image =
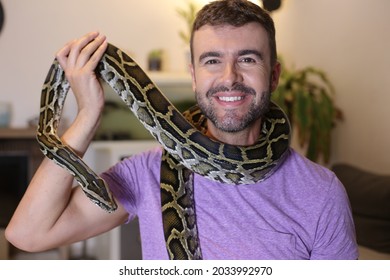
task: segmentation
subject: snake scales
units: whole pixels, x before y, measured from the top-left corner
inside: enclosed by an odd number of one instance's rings
[[[193,199],[193,172],[200,174],[214,180],[230,184],[250,184],[258,182],[270,176],[284,158],[288,148],[290,128],[288,120],[279,107],[272,103],[269,111],[264,118],[262,126],[262,136],[254,146],[246,147],[238,147],[217,142],[210,139],[199,130],[204,123],[204,119],[197,108],[191,109],[183,115],[171,104],[144,72],[128,55],[110,43],[96,70],[101,78],[111,86],[145,127],[164,148],[161,166],[161,198],[164,232],[168,254],[171,259],[201,259],[202,257],[196,223],[195,206]],[[75,178],[88,198],[108,212],[115,211],[117,206],[106,183],[86,165],[80,157],[58,137],[57,132],[62,110],[69,87],[62,68],[55,59],[45,80],[42,90],[39,122],[37,132],[37,140],[44,155],[69,171]]]

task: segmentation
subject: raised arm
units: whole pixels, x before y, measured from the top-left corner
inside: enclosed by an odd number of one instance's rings
[[[119,203],[117,211],[111,214],[107,213],[95,205],[87,198],[79,187],[73,187],[73,178],[69,172],[60,167],[52,161],[45,158],[32,179],[6,230],[6,238],[15,246],[27,251],[41,251],[78,241],[98,234],[108,230],[124,222],[127,218],[127,213]],[[104,93],[94,71],[107,46],[106,38],[95,31],[75,40],[71,41],[58,51],[56,57],[64,70],[78,104],[78,113],[73,123],[61,138],[68,145],[81,156],[85,153],[99,124],[101,114],[104,104]]]

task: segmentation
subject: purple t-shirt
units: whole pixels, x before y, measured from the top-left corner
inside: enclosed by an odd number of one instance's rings
[[[194,189],[197,223],[203,259],[358,259],[358,254],[353,221],[347,195],[343,186],[332,172],[306,159],[291,149],[289,155],[283,164],[273,175],[264,181],[253,185],[232,185],[214,182],[195,173],[194,180]],[[169,259],[165,244],[162,223],[159,180],[160,176],[161,149],[155,149],[126,159],[116,165],[102,175],[109,185],[114,195],[127,210],[131,218],[138,215],[141,235],[143,259]]]

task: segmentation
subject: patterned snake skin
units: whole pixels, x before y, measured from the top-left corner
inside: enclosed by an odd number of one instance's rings
[[[208,138],[200,130],[205,121],[198,108],[194,107],[183,115],[171,104],[140,67],[125,53],[110,43],[96,70],[100,77],[111,86],[145,127],[164,148],[161,167],[161,197],[164,231],[168,253],[171,259],[201,259],[202,257],[196,223],[195,206],[193,199],[193,171],[213,180],[230,184],[252,184],[265,179],[272,174],[285,157],[289,144],[290,125],[285,115],[278,106],[272,103],[269,111],[263,119],[262,136],[255,145],[248,147],[238,147],[217,142]],[[62,110],[69,86],[62,69],[56,60],[54,60],[43,86],[41,98],[39,123],[37,133],[37,139],[44,155],[69,171],[75,178],[86,195],[101,208],[109,212],[116,210],[117,206],[106,183],[86,165],[80,157],[61,141],[57,134]]]

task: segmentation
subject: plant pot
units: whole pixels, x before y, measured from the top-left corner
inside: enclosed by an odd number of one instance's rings
[[[151,71],[161,71],[162,66],[162,62],[161,59],[149,59],[148,62],[148,70]]]

